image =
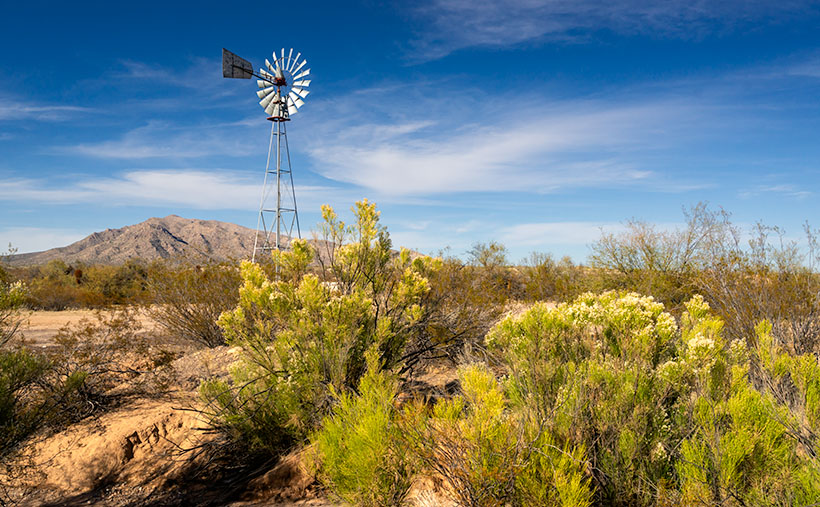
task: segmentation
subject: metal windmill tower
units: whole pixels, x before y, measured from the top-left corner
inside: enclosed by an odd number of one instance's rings
[[[251,63],[223,48],[223,77],[246,79],[257,77],[259,103],[268,115],[268,120],[272,122],[269,146],[252,256],[254,262],[257,252],[263,253],[274,249],[281,250],[285,247],[284,234],[289,242],[295,225],[297,236],[301,237],[287,136],[286,122],[304,105],[303,99],[309,94],[308,87],[311,80],[305,79],[310,73],[310,69],[304,69],[306,62],[298,52],[294,58],[292,48],[286,55],[283,47],[280,54],[272,53],[273,63],[265,58],[265,64],[268,70],[260,69],[258,74],[254,73]],[[275,193],[275,208],[272,201]],[[272,157],[275,168],[271,167]]]

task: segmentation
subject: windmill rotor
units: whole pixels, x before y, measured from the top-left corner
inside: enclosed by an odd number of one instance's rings
[[[297,52],[295,57],[293,47],[286,53],[283,47],[278,54],[275,50],[271,56],[272,60],[266,58],[264,61],[266,69],[260,67],[259,74],[261,78],[257,83],[260,89],[257,93],[260,99],[259,104],[271,118],[279,118],[285,121],[292,115],[297,113],[304,104],[304,100],[309,93],[310,80],[302,79],[309,74],[310,69],[302,70],[307,62],[302,56],[301,52]]]

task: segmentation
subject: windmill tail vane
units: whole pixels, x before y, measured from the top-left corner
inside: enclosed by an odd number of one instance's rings
[[[272,60],[264,59],[265,67],[255,73],[250,62],[223,48],[223,77],[237,79],[257,78],[259,104],[268,115],[267,119],[272,122],[269,146],[258,216],[252,256],[254,262],[257,254],[284,249],[293,237],[294,227],[297,237],[301,237],[287,136],[286,122],[304,105],[304,100],[308,95],[310,68],[306,68],[307,62],[298,51],[295,56],[292,47],[286,55],[284,47],[280,53],[273,51]],[[275,207],[272,201],[275,194]]]

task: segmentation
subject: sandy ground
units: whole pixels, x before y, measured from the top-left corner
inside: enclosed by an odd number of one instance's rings
[[[67,325],[73,326],[85,319],[95,321],[97,312],[112,313],[107,310],[85,310],[45,311],[32,311],[24,313],[24,318],[20,330],[26,343],[34,347],[44,347],[50,345],[54,337],[61,328]],[[159,332],[159,326],[151,319],[146,310],[138,310],[137,319],[143,326],[143,333],[150,334]]]

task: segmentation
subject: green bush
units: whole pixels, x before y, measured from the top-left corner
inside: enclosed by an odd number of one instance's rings
[[[357,394],[346,392],[338,393],[337,404],[333,409],[331,415],[325,418],[320,429],[312,438],[316,452],[317,475],[324,486],[341,499],[353,505],[377,506],[402,504],[409,490],[416,467],[415,461],[402,443],[397,411],[393,408],[399,385],[395,376],[379,368],[378,352],[374,347],[367,351],[367,372],[362,376]]]
[[[21,440],[26,436],[37,426],[40,412],[36,407],[38,403],[31,403],[32,392],[37,390],[36,384],[43,374],[47,367],[47,363],[41,356],[37,356],[26,350],[12,350],[0,349],[0,457],[5,456]]]
[[[25,287],[21,282],[9,283],[0,279],[0,347],[6,345],[16,334],[21,323],[21,318],[19,312],[19,308],[23,305],[26,295],[26,291]]]

